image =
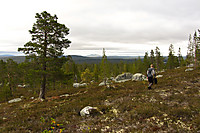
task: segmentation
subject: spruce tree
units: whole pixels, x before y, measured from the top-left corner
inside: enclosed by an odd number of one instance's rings
[[[189,40],[187,49],[186,62],[187,64],[194,63],[194,45],[191,34],[189,36]]]
[[[6,81],[5,77],[6,78],[7,77],[6,70],[6,62],[5,62],[2,60],[0,60],[0,74],[1,72],[0,76],[0,80],[1,86],[4,86],[4,84]]]
[[[41,13],[36,13],[36,23],[33,24],[32,30],[28,30],[32,36],[32,40],[28,42],[24,45],[24,48],[18,48],[18,51],[23,51],[26,55],[36,54],[37,58],[39,58],[39,62],[41,65],[41,75],[42,75],[40,92],[39,97],[41,99],[45,99],[46,82],[48,65],[47,64],[49,60],[47,59],[54,57],[54,58],[59,57],[63,55],[63,48],[68,48],[70,43],[71,43],[66,37],[69,33],[69,28],[68,28],[63,24],[58,23],[57,21],[58,19],[56,15],[53,16],[45,11]]]
[[[105,84],[106,87],[106,81],[108,76],[107,63],[107,57],[105,53],[105,49],[103,47],[103,54],[101,64],[101,73],[103,81]]]
[[[143,68],[145,72],[148,68],[150,64],[150,60],[148,54],[148,52],[145,52],[145,55],[143,61]]]
[[[99,79],[99,71],[97,65],[98,64],[94,64],[94,68],[93,73],[94,81],[96,81],[96,83]]]
[[[193,39],[194,38],[195,52],[195,66],[197,66],[199,61],[200,61],[200,30],[198,29],[199,30],[195,31],[194,35]]]
[[[155,63],[155,59],[154,52],[155,51],[151,50],[150,55],[150,63],[153,64]]]
[[[7,78],[6,78],[8,82],[8,85],[10,89],[11,95],[13,95],[13,91],[16,87],[18,82],[19,82],[19,73],[20,73],[19,71],[17,62],[13,61],[12,59],[8,59],[6,62],[6,66]]]
[[[163,70],[164,64],[164,60],[163,56],[161,56],[160,50],[157,46],[155,50],[155,56],[156,54],[155,58],[155,62],[157,70],[160,71],[162,68]]]
[[[178,62],[179,66],[184,66],[185,62],[182,56],[181,52],[181,48],[179,46],[178,55]]]
[[[136,66],[137,72],[141,72],[139,73],[143,72],[143,63],[140,57],[141,56],[139,56],[136,62]]]
[[[167,67],[168,69],[172,69],[178,66],[178,58],[174,55],[174,53],[175,55],[174,48],[173,44],[170,44],[169,51],[168,59],[167,63]]]

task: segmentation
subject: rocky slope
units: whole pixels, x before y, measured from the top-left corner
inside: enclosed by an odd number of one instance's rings
[[[200,132],[200,68],[190,71],[185,72],[186,67],[173,70],[167,70],[162,73],[163,77],[158,79],[158,84],[153,86],[152,90],[147,90],[148,83],[145,81],[129,81],[122,83],[115,83],[109,88],[98,86],[98,83],[92,84],[84,88],[73,88],[58,90],[52,90],[47,93],[48,97],[44,102],[30,97],[32,96],[25,93],[21,101],[13,103],[0,103],[0,132],[46,132],[48,131],[53,132],[112,132],[120,133],[133,132]],[[81,116],[78,113],[86,106],[95,107],[96,111],[91,112],[91,115]]]

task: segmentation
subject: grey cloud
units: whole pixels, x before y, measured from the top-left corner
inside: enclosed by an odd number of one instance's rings
[[[108,0],[85,0],[84,2],[81,0],[63,0],[60,8],[59,5],[60,3],[55,5],[51,5],[52,9],[52,14],[57,14],[60,22],[67,25],[70,29],[70,35],[66,37],[72,41],[71,47],[68,49],[73,50],[101,50],[102,48],[101,43],[109,42],[113,44],[114,43],[128,44],[133,47],[136,44],[147,44],[152,45],[148,42],[155,42],[161,45],[171,44],[175,43],[179,43],[183,41],[188,40],[188,35],[194,32],[198,27],[199,29],[200,20],[199,16],[200,12],[199,8],[200,2],[199,0],[165,0],[167,1],[159,0]],[[126,52],[127,47],[117,47],[108,43],[107,49]],[[11,38],[11,40],[7,40],[7,43],[23,46],[25,42],[24,43],[22,39],[18,41],[16,38],[13,42]],[[44,5],[40,5],[43,10],[43,6],[46,7],[46,3],[44,1]],[[26,29],[26,35],[28,35],[28,29]],[[6,42],[1,41],[2,44]],[[67,4],[68,8],[65,8]]]
[[[88,20],[85,20],[83,19],[76,24],[76,26],[72,27],[72,35],[79,39],[83,39],[89,41],[108,41],[112,42],[133,43],[146,43],[149,41],[157,41],[166,42],[170,43],[179,41],[188,38],[185,38],[192,30],[198,28],[193,25],[197,25],[200,21],[196,18],[194,19],[197,13],[188,9],[191,9],[190,5],[193,4],[197,5],[200,2],[193,1],[185,3],[182,0],[182,6],[180,1],[173,1],[162,2],[158,1],[154,2],[133,2],[129,1],[124,2],[125,4],[121,2],[117,1],[118,2],[113,2],[116,6],[118,3],[118,7],[114,7],[111,9],[106,8],[105,10],[110,13],[110,18],[115,10],[116,14],[127,6],[133,6],[133,8],[125,9],[129,12],[134,14],[134,11],[138,11],[138,9],[150,16],[150,19],[156,19],[159,21],[144,19],[146,21],[143,25],[141,21],[141,27],[135,27],[132,24],[129,29],[125,29],[126,25],[129,25],[129,23],[120,23],[114,22],[121,18],[117,18],[108,20],[102,20],[98,18],[108,18],[109,16],[108,14],[102,14],[94,12],[86,13],[86,19],[90,16],[94,16]],[[194,6],[193,10],[196,10],[197,6]],[[115,23],[119,24],[118,26],[112,25]],[[108,15],[107,17],[103,17],[104,15]]]
[[[77,43],[73,43],[69,49],[72,50],[103,50],[101,49],[106,48],[108,50],[119,50],[122,48],[116,47],[107,46],[105,47],[106,46],[96,45],[95,42],[93,43],[87,43],[89,44],[83,43],[79,43],[75,42]]]

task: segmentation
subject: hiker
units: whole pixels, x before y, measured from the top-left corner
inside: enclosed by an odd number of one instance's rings
[[[155,70],[153,64],[151,64],[150,67],[149,69],[148,67],[147,74],[149,84],[148,89],[152,89],[151,87],[153,84],[154,79],[155,80],[155,84],[157,84],[157,79],[155,78],[156,76]]]

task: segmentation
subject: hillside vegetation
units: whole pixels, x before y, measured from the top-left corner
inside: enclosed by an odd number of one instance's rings
[[[37,94],[28,91],[28,88],[20,88],[16,90],[15,95],[17,97],[23,96],[22,101],[14,103],[5,102],[0,104],[0,132],[9,132],[17,133],[28,132],[32,133],[41,132],[64,132],[68,133],[77,132],[115,132],[119,133],[132,132],[200,132],[200,68],[196,68],[194,71],[185,72],[185,67],[169,70],[162,73],[163,77],[158,79],[158,84],[153,86],[152,90],[147,90],[148,82],[144,81],[137,81],[139,82],[130,81],[123,83],[114,83],[112,87],[108,88],[100,86],[99,88],[98,83],[91,84],[84,88],[68,88],[56,90],[48,90],[46,100],[41,101],[30,97],[37,97]],[[87,106],[97,107],[100,113],[97,112],[90,116],[82,117],[79,114],[80,110]],[[65,96],[59,97],[65,94],[70,94]]]

